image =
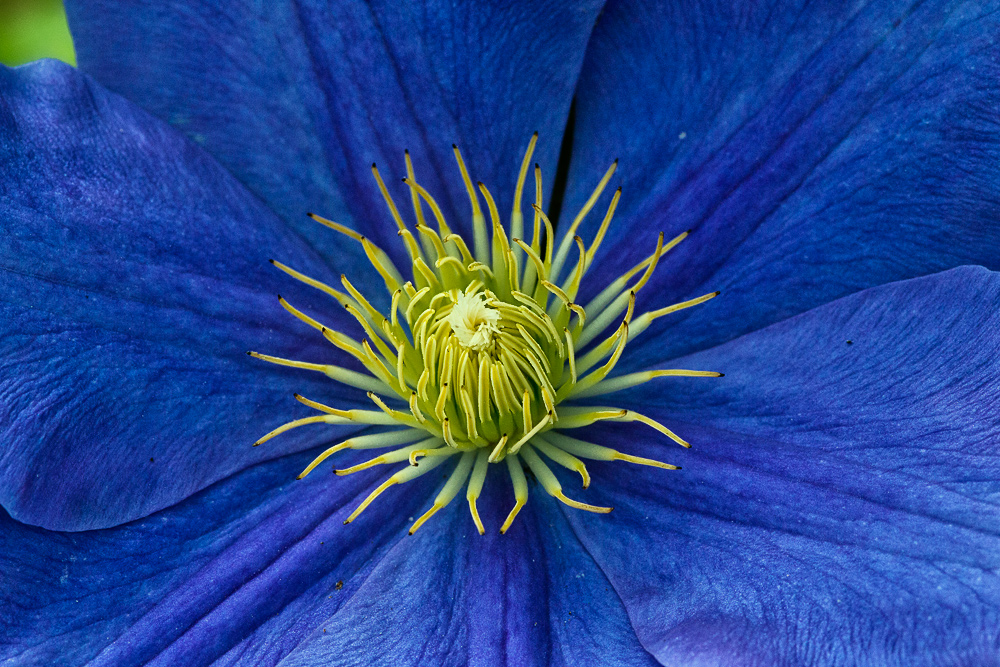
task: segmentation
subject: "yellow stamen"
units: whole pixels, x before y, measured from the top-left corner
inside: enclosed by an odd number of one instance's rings
[[[470,451],[463,454],[445,485],[436,497],[431,508],[414,522],[409,531],[409,535],[413,535],[419,527],[438,511],[446,506],[451,502],[468,479],[476,454]]]
[[[477,502],[485,480],[489,462],[487,449],[480,449],[476,457],[475,466],[471,475],[467,490],[467,499],[472,517],[480,535],[485,535],[485,529],[478,513]]]
[[[420,429],[404,429],[404,430],[360,436],[346,440],[329,448],[318,456],[298,475],[297,479],[302,479],[331,455],[345,449],[363,449],[385,447],[409,443],[426,437],[426,432]]]
[[[409,466],[395,473],[372,492],[349,516],[343,523],[349,524],[369,506],[371,502],[391,486],[408,482],[432,470],[443,463],[448,458],[444,457],[435,457],[422,460],[415,466]]]
[[[515,454],[506,457],[508,469],[512,482],[515,498],[515,505],[510,512],[501,527],[500,533],[505,534],[512,524],[517,515],[526,503],[528,498],[528,489],[526,479],[520,464],[519,457]]]
[[[524,450],[522,455],[532,472],[548,493],[565,504],[574,508],[596,513],[609,513],[614,508],[597,506],[584,503],[568,498],[563,492],[559,481],[548,467],[529,446]]]
[[[364,390],[377,409],[339,409],[295,394],[298,401],[322,413],[284,423],[258,440],[257,445],[298,426],[313,424],[388,426],[386,432],[352,436],[324,449],[299,475],[300,479],[343,449],[385,449],[381,454],[334,472],[341,476],[385,464],[408,463],[373,490],[345,521],[352,521],[391,486],[408,482],[456,456],[454,468],[431,506],[410,526],[411,535],[464,489],[476,530],[486,533],[477,506],[490,464],[506,460],[516,502],[500,529],[504,534],[529,498],[523,465],[527,466],[548,494],[570,507],[603,514],[612,510],[567,498],[547,461],[579,474],[585,490],[592,480],[583,459],[628,462],[670,470],[675,466],[569,437],[564,433],[602,421],[640,423],[685,446],[689,444],[658,421],[628,408],[574,405],[575,400],[610,394],[662,377],[722,377],[715,371],[660,369],[613,375],[623,362],[628,344],[657,318],[705,302],[718,294],[712,293],[636,316],[636,294],[649,283],[665,254],[688,235],[686,231],[666,243],[659,233],[653,252],[598,293],[586,306],[576,303],[592,263],[608,234],[622,195],[617,187],[593,238],[587,241],[577,233],[614,175],[618,161],[608,169],[558,242],[543,205],[542,175],[537,163],[534,168],[533,227],[529,242],[521,207],[538,134],[532,136],[520,163],[508,230],[488,186],[473,182],[461,152],[453,145],[458,170],[471,207],[471,240],[452,232],[441,206],[417,180],[409,152],[404,152],[406,175],[415,224],[408,227],[376,165],[371,170],[409,263],[397,267],[388,253],[351,227],[310,213],[312,219],[359,244],[387,292],[371,300],[342,275],[343,292],[274,260],[272,264],[289,276],[334,298],[347,317],[334,323],[356,321],[361,331],[333,329],[279,297],[279,303],[294,317],[320,333],[347,362],[305,361],[251,352],[250,356],[275,365],[322,373],[341,384]],[[575,265],[564,270],[575,246]]]

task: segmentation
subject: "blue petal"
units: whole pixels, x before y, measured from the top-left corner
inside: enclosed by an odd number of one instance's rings
[[[667,356],[705,348],[861,289],[971,263],[1000,269],[1000,177],[1000,123],[994,110],[1000,107],[1000,16],[995,3],[883,1],[838,3],[608,3],[590,43],[578,94],[576,138],[566,210],[572,212],[609,161],[621,156],[622,205],[616,217],[626,232],[611,237],[597,267],[611,275],[650,252],[659,229],[671,236],[692,228],[694,233],[665,260],[646,294],[660,304],[722,289],[726,304],[675,316]]]
[[[635,639],[618,598],[551,503],[538,502],[524,512],[508,535],[477,536],[463,501],[458,501],[411,536],[406,535],[408,519],[423,511],[440,479],[432,475],[388,491],[347,527],[342,520],[386,472],[379,470],[338,479],[317,471],[300,482],[290,481],[310,458],[298,455],[254,467],[154,516],[109,530],[64,534],[28,527],[6,518],[0,520],[0,546],[9,557],[0,562],[0,617],[7,631],[0,657],[23,664],[174,665],[281,664],[369,665],[385,664],[636,665],[655,664]],[[493,475],[481,504],[486,522],[499,521],[510,505],[509,493],[496,493],[502,475]]]
[[[483,180],[508,207],[521,157],[532,131],[539,130],[544,138],[537,159],[553,174],[564,125],[589,35],[602,2],[508,3],[297,2],[155,3],[84,0],[69,3],[69,14],[81,69],[196,139],[323,253],[322,237],[300,217],[311,210],[353,226],[385,245],[393,245],[395,230],[368,169],[378,161],[401,207],[409,201],[409,190],[402,184],[404,148],[411,151],[418,178],[441,202],[455,229],[467,228],[470,210],[450,148],[453,142],[461,144],[474,179]]]
[[[510,493],[496,493],[510,483],[504,471],[493,470],[480,506],[488,532],[483,538],[476,534],[464,503],[456,502],[411,537],[400,542],[373,571],[352,600],[337,611],[314,636],[281,664],[289,667],[389,665],[610,665],[633,666],[657,664],[639,643],[610,584],[578,541],[552,500],[539,489],[506,536],[495,533],[514,501]]]
[[[229,651],[243,652],[244,664],[274,664],[355,593],[365,574],[391,544],[406,536],[406,516],[419,508],[429,490],[419,481],[389,502],[375,503],[366,512],[367,524],[343,525],[343,519],[370,490],[375,474],[339,478],[319,469],[301,481],[294,481],[314,452],[256,466],[153,516],[113,529],[78,533],[60,533],[24,526],[4,516],[0,539],[6,556],[0,563],[5,584],[0,596],[5,632],[3,657],[22,664],[169,665],[201,665],[223,657]]]
[[[591,502],[616,506],[605,525],[569,515],[582,540],[622,597],[642,644],[665,664],[757,665],[762,664],[883,665],[989,664],[995,659],[1000,615],[1000,361],[996,354],[1000,324],[1000,275],[978,268],[962,269],[867,290],[676,363],[725,370],[726,377],[710,383],[678,385],[631,396],[632,404],[659,418],[693,443],[690,452],[648,441],[642,445],[613,429],[596,429],[589,435],[626,450],[684,465],[678,472],[595,466]]]
[[[0,238],[0,411],[0,434],[6,444],[0,462],[0,502],[19,521],[69,531],[114,525],[162,508],[253,462],[333,438],[330,429],[304,429],[255,450],[254,440],[284,421],[308,412],[291,398],[296,390],[320,400],[337,398],[334,384],[317,372],[286,370],[245,356],[248,349],[315,362],[340,362],[317,333],[282,310],[274,294],[280,290],[300,306],[313,304],[334,323],[347,317],[333,300],[315,302],[314,289],[296,299],[297,287],[266,262],[274,256],[308,273],[331,281],[319,260],[277,219],[211,158],[165,124],[96,85],[68,65],[46,62],[0,73],[0,161],[5,165],[0,207],[5,232]]]

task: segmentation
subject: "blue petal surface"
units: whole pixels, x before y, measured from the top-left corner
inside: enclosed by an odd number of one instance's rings
[[[67,531],[114,525],[162,508],[253,462],[333,438],[330,429],[301,429],[255,450],[251,443],[280,423],[311,412],[292,399],[294,390],[320,400],[337,399],[336,385],[317,372],[283,369],[245,356],[248,349],[310,361],[343,363],[318,333],[285,312],[277,302],[276,291],[337,321],[347,317],[333,299],[318,301],[312,289],[305,294],[266,261],[273,256],[319,278],[333,281],[322,264],[282,223],[207,154],[166,125],[62,63],[44,62],[0,73],[0,159],[4,166],[0,211],[5,231],[0,240],[0,439],[0,503],[19,521]]]
[[[462,146],[473,177],[486,183],[507,211],[522,154],[533,130],[544,136],[537,159],[553,174],[563,129],[588,39],[602,2],[442,2],[420,3],[341,1],[203,3],[180,1],[154,3],[81,0],[67,5],[81,69],[196,139],[323,253],[317,230],[301,221],[303,212],[314,211],[353,226],[385,245],[394,245],[395,230],[368,169],[378,161],[400,206],[409,203],[409,190],[398,180],[405,175],[402,150],[411,151],[418,179],[440,200],[455,229],[467,229],[470,208],[450,149],[453,142]]]
[[[665,260],[646,295],[656,306],[716,290],[725,292],[725,307],[695,309],[674,317],[665,356],[672,357],[724,341],[863,288],[973,263],[1000,269],[1000,120],[995,112],[1000,106],[1000,13],[996,2],[886,0],[842,2],[737,2],[688,0],[677,3],[610,2],[603,12],[588,50],[578,94],[576,136],[566,213],[573,212],[611,159],[620,156],[623,193],[616,232],[610,235],[596,269],[616,274],[653,250],[657,230],[671,236],[689,229],[694,233]]]
[[[467,666],[604,665],[636,666],[657,664],[638,642],[614,590],[571,531],[556,505],[537,485],[531,500],[506,536],[496,533],[514,500],[507,489],[510,479],[503,469],[491,471],[481,509],[488,534],[477,535],[461,498],[411,537],[400,542],[374,570],[353,599],[323,624],[323,629],[283,662],[282,667],[393,665]]]
[[[690,451],[609,428],[591,431],[596,441],[684,466],[680,472],[595,466],[589,502],[616,506],[607,523],[595,524],[569,513],[578,535],[621,595],[641,642],[665,664],[750,665],[984,665],[996,663],[1000,623],[1000,364],[996,353],[1000,320],[1000,275],[978,268],[965,268],[863,291],[676,363],[680,366],[723,370],[727,376],[714,381],[682,381],[618,400],[655,416],[693,442]]]
[[[655,665],[638,643],[619,599],[551,502],[532,502],[506,537],[494,533],[512,501],[503,475],[491,475],[480,505],[491,534],[480,538],[461,498],[411,536],[405,534],[411,519],[424,511],[441,478],[434,474],[388,491],[349,526],[342,520],[388,471],[372,471],[335,479],[323,467],[299,482],[291,481],[310,458],[301,454],[255,466],[151,517],[109,530],[59,534],[1,519],[0,548],[10,556],[0,561],[0,617],[6,629],[0,657],[24,665],[77,664],[102,665],[382,665]],[[364,452],[350,452],[337,465],[365,459]]]

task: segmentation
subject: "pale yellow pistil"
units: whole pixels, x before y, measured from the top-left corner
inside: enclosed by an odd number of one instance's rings
[[[296,395],[297,400],[321,413],[287,422],[259,439],[255,446],[290,429],[312,423],[388,426],[390,430],[353,437],[325,450],[299,475],[301,479],[332,454],[345,449],[383,449],[388,451],[336,473],[341,476],[384,464],[406,463],[379,486],[346,519],[349,524],[380,494],[449,462],[453,469],[429,509],[411,525],[411,534],[465,488],[470,512],[480,535],[485,532],[477,507],[489,464],[505,462],[514,490],[515,504],[500,530],[505,533],[528,498],[525,465],[546,492],[571,507],[602,514],[612,510],[567,498],[549,462],[579,474],[585,490],[592,480],[583,460],[622,461],[672,470],[675,466],[611,449],[564,434],[600,421],[637,422],[648,426],[687,448],[688,443],[664,425],[640,413],[622,407],[575,405],[574,400],[605,395],[666,376],[719,377],[719,372],[660,368],[616,376],[612,375],[628,341],[641,334],[655,319],[713,298],[717,292],[635,316],[635,295],[646,285],[663,255],[687,236],[687,232],[665,243],[661,233],[653,252],[584,305],[576,302],[579,287],[610,225],[622,191],[618,188],[589,248],[576,233],[615,172],[617,161],[609,168],[558,245],[543,209],[541,171],[535,164],[531,235],[527,237],[521,203],[537,135],[530,140],[518,177],[509,229],[502,224],[492,195],[482,183],[474,188],[458,148],[454,152],[471,206],[473,247],[450,229],[436,201],[417,181],[407,152],[406,168],[416,226],[408,228],[374,164],[372,170],[411,263],[405,275],[384,251],[353,230],[310,213],[314,220],[357,241],[389,291],[389,311],[383,314],[343,275],[342,291],[273,261],[286,274],[331,296],[356,320],[364,336],[354,337],[328,327],[279,298],[283,307],[365,368],[365,374],[335,365],[296,361],[250,352],[253,356],[272,363],[321,372],[334,380],[366,392],[373,409],[342,410]],[[576,247],[575,264],[566,264]]]
[[[451,328],[453,334],[461,346],[476,352],[488,352],[493,346],[495,336],[500,334],[498,323],[500,319],[500,312],[497,308],[491,307],[484,302],[484,296],[479,293],[468,294],[460,293],[452,308],[450,313],[446,319]]]

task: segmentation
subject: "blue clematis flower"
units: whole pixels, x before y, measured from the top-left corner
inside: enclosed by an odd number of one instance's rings
[[[0,434],[0,657],[11,665],[559,665],[981,665],[1000,661],[1000,355],[1000,119],[1000,12],[997,4],[952,1],[548,3],[144,3],[80,0],[69,7],[82,72],[50,61],[0,72]],[[616,400],[668,424],[694,445],[690,451],[636,429],[594,424],[586,434],[594,442],[684,466],[680,473],[595,462],[587,502],[616,508],[610,515],[581,514],[538,492],[507,533],[479,536],[460,503],[451,504],[411,537],[406,530],[442,485],[432,474],[372,506],[349,527],[342,522],[385,475],[294,477],[346,429],[298,428],[256,449],[249,445],[288,418],[293,391],[359,406],[365,398],[312,374],[247,358],[248,348],[294,359],[333,359],[329,345],[290,318],[273,297],[278,292],[338,322],[349,317],[268,264],[271,257],[332,285],[339,274],[374,276],[363,253],[304,217],[308,210],[339,220],[388,250],[398,240],[367,166],[397,169],[404,147],[456,229],[471,232],[449,146],[460,143],[473,175],[510,199],[527,136],[541,131],[537,160],[552,174],[572,99],[576,98],[565,210],[578,210],[610,158],[621,157],[617,225],[590,270],[610,280],[641,260],[658,233],[693,235],[669,254],[642,294],[647,310],[721,288],[725,298],[657,321],[621,357],[622,372],[672,365],[726,371],[723,380],[667,379],[616,394]],[[509,482],[492,468],[479,504],[485,525],[498,526],[513,503]],[[591,220],[580,234],[592,239],[600,220]]]

